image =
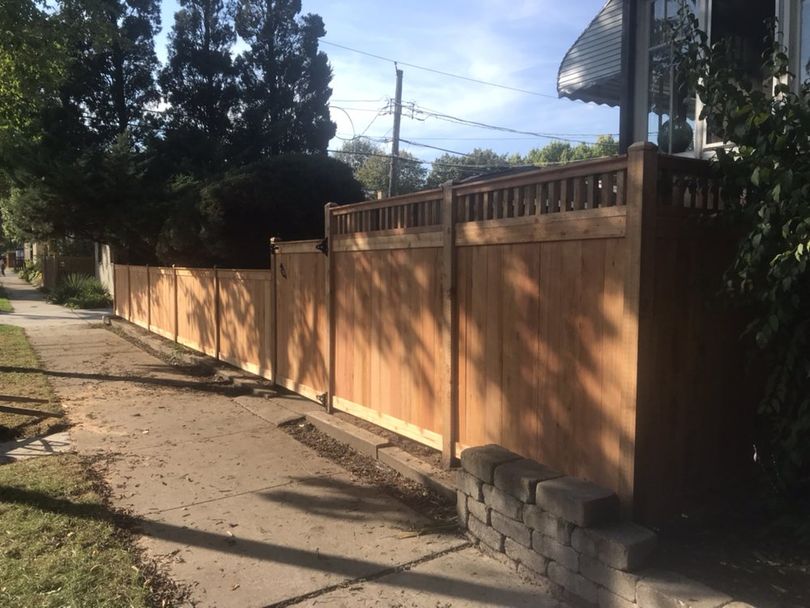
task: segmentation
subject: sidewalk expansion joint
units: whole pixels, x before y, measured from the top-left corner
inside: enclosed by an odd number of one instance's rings
[[[167,508],[145,514],[144,517],[152,515],[157,515],[186,508],[189,508],[221,501],[278,488],[297,483],[297,479],[290,479],[285,481],[262,487],[224,495],[213,498]],[[317,479],[330,478],[333,474],[312,476]]]
[[[392,575],[407,571],[415,567],[453,553],[459,552],[472,546],[470,542],[465,542],[460,545],[445,549],[399,565],[386,568],[372,574],[347,580],[340,583],[325,587],[318,590],[276,602],[265,606],[264,608],[285,608],[338,590],[347,588],[355,585],[373,581]]]
[[[171,444],[164,440],[164,443],[139,447],[137,452],[127,452],[127,454],[133,455],[137,455],[148,451],[161,450],[165,451],[166,447],[175,447],[185,445],[191,443],[195,443],[228,437],[235,435],[253,433],[263,429],[255,426],[250,428],[213,435],[207,436],[202,436],[181,440],[171,440]]]

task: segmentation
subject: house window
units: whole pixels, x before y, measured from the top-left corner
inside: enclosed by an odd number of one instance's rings
[[[683,74],[679,73],[673,66],[674,40],[673,33],[679,20],[678,13],[680,2],[676,0],[651,0],[649,14],[649,46],[648,101],[647,105],[648,119],[648,140],[656,142],[662,151],[672,154],[693,150],[695,145],[695,98],[694,91],[690,90]],[[695,0],[686,3],[694,13],[697,9]]]
[[[803,81],[810,79],[810,0],[801,0],[800,29],[800,54],[799,52],[800,62],[797,71],[798,80]]]
[[[769,22],[773,19],[775,12],[775,2],[763,1],[747,3],[743,11],[738,0],[713,0],[710,4],[710,38],[712,43],[725,41],[736,64],[754,87],[761,87],[765,93],[772,92],[772,83],[765,81],[762,69],[762,55],[765,50],[765,41],[769,31]],[[710,132],[706,133],[706,144],[722,143],[720,138]],[[802,0],[803,11],[810,9],[810,2]]]

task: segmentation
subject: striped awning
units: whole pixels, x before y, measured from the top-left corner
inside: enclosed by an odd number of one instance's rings
[[[559,96],[589,102],[618,106],[620,101],[621,81],[622,29],[623,0],[608,0],[604,6],[567,52],[558,71],[557,87]]]

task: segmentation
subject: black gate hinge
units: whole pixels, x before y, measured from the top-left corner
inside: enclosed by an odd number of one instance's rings
[[[320,251],[325,255],[329,255],[329,247],[328,238],[329,237],[325,238],[316,245],[315,248]]]

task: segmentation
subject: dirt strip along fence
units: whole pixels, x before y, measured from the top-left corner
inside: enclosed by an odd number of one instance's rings
[[[275,243],[271,269],[256,271],[115,266],[116,313],[161,335],[266,377],[291,390],[440,450],[447,464],[465,447],[493,443],[618,492],[626,511],[647,522],[666,518],[704,494],[721,475],[726,480],[746,469],[753,390],[738,377],[743,364],[737,336],[744,320],[712,301],[734,248],[733,238],[717,224],[723,201],[704,162],[660,155],[652,145],[636,145],[628,155],[464,183],[378,201],[326,207],[326,240]]]

